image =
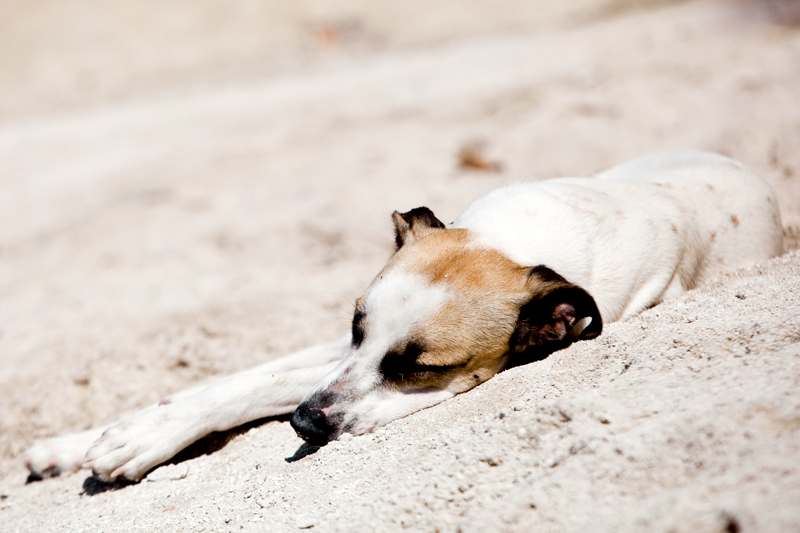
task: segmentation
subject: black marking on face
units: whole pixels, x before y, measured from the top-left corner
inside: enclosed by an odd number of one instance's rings
[[[364,311],[360,309],[356,309],[353,317],[352,326],[352,346],[357,349],[363,341],[365,332],[365,320],[366,316]]]
[[[328,390],[324,390],[317,393],[312,397],[313,402],[313,407],[318,409],[322,409],[327,408],[333,405],[340,400],[340,395],[334,392]]]
[[[357,425],[359,423],[360,419],[356,417],[344,424],[341,430],[340,434],[348,433],[355,434],[354,429]]]
[[[394,383],[402,383],[417,382],[452,369],[456,366],[422,364],[418,362],[419,357],[426,351],[423,343],[412,341],[402,345],[397,346],[388,351],[381,362],[379,369],[381,374],[386,381]]]
[[[395,347],[386,354],[380,364],[380,371],[382,376],[386,379],[393,381],[400,381],[404,379],[404,376],[411,374],[419,370],[422,365],[417,364],[417,359],[424,351],[420,345],[412,341],[404,346]]]

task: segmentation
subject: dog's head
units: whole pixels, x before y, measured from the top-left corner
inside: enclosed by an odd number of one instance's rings
[[[393,213],[398,250],[357,302],[352,324],[352,346],[339,365],[310,392],[294,413],[291,423],[299,435],[312,445],[323,445],[344,433],[362,434],[393,420],[438,403],[488,380],[515,358],[538,351],[549,353],[579,339],[594,338],[602,332],[602,322],[596,303],[588,293],[544,266],[526,267],[514,263],[498,251],[479,246],[467,229],[448,229],[424,206],[403,214]]]

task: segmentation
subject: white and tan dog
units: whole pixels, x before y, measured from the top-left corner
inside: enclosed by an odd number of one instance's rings
[[[43,441],[26,451],[25,460],[33,476],[46,476],[87,466],[103,481],[121,477],[136,480],[196,440],[212,432],[226,430],[263,417],[294,412],[291,425],[309,444],[322,445],[345,433],[360,434],[476,387],[509,365],[540,358],[575,341],[597,337],[605,323],[624,319],[691,289],[715,274],[776,256],[782,252],[782,230],[776,198],[767,183],[741,163],[713,153],[676,152],[646,156],[589,178],[567,178],[506,186],[478,199],[454,222],[446,227],[426,207],[393,215],[398,250],[357,302],[350,335],[338,341],[308,349],[210,384],[179,393],[115,425]]]

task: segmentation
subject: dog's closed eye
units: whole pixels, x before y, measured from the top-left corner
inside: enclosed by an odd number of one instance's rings
[[[454,367],[450,366],[427,365],[418,362],[419,358],[425,351],[421,345],[415,342],[411,342],[400,348],[390,350],[384,357],[380,365],[380,370],[381,374],[386,380],[396,382],[416,380],[429,376],[436,373],[440,373]]]
[[[357,309],[354,314],[352,324],[352,346],[357,349],[363,341],[365,333],[365,319],[366,315],[364,311],[360,309]]]
[[[417,359],[423,352],[422,347],[415,343],[410,343],[404,346],[392,349],[385,355],[380,365],[380,372],[387,380],[394,381],[398,381],[402,380],[407,376],[425,370],[425,365],[421,365],[417,363]]]

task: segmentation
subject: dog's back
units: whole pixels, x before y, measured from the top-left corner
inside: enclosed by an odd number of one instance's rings
[[[709,247],[700,282],[719,273],[777,256],[783,252],[781,219],[775,194],[765,180],[740,162],[715,153],[696,151],[654,153],[615,167],[596,176],[595,179],[640,181],[656,184],[689,209]]]
[[[593,294],[605,322],[629,317],[667,298],[677,296],[716,274],[779,255],[782,250],[782,231],[776,199],[768,183],[742,164],[720,155],[702,152],[670,152],[646,156],[608,170],[592,178],[564,178],[512,185],[494,191],[472,204],[450,227],[469,229],[477,234],[481,245],[497,249],[521,265],[546,265]]]

